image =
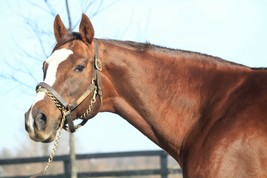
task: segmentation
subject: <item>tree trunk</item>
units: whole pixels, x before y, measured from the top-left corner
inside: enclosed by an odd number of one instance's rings
[[[76,160],[75,145],[75,139],[74,134],[70,133],[69,134],[69,139],[70,155],[70,170],[71,168],[70,172],[71,172],[70,178],[77,178]],[[65,0],[66,7],[68,19],[69,26],[68,30],[71,31],[72,31],[72,23],[70,13],[69,7],[68,0]]]

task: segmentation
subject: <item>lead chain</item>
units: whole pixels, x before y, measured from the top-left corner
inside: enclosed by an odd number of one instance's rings
[[[63,115],[62,120],[61,122],[59,131],[57,133],[56,138],[54,142],[53,148],[51,152],[47,161],[47,163],[43,171],[32,176],[29,178],[36,178],[36,177],[44,175],[47,171],[47,169],[48,169],[50,165],[53,161],[55,154],[56,151],[58,147],[60,138],[61,136],[61,134],[64,124],[66,118],[65,115],[65,113],[67,112],[63,111]]]
[[[36,177],[44,175],[47,171],[50,165],[53,161],[55,154],[56,151],[58,147],[60,138],[61,136],[62,129],[63,129],[66,118],[66,112],[67,112],[61,105],[51,92],[45,88],[41,87],[37,89],[37,92],[45,92],[55,104],[58,108],[58,109],[62,111],[63,115],[59,130],[57,133],[56,138],[54,142],[53,148],[50,154],[46,165],[43,171],[40,172],[30,177],[31,178],[36,178]],[[96,101],[97,90],[95,87],[94,91],[93,96],[90,102],[90,104],[88,108],[83,115],[80,116],[81,120],[82,119],[89,117],[87,116],[92,113],[93,105]]]

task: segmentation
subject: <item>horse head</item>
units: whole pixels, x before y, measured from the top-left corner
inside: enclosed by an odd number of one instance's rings
[[[54,21],[54,33],[57,43],[52,52],[51,56],[46,59],[43,64],[44,81],[38,84],[36,88],[37,94],[34,102],[25,115],[25,127],[31,138],[36,141],[46,142],[50,142],[54,140],[58,129],[62,126],[67,130],[74,132],[76,128],[83,124],[89,119],[96,115],[100,108],[102,95],[101,94],[101,85],[100,78],[101,64],[98,58],[98,47],[97,42],[94,38],[94,29],[88,17],[83,14],[79,29],[79,33],[72,33],[67,30],[58,14]],[[73,120],[78,118],[83,119],[82,123],[77,126],[74,125]]]

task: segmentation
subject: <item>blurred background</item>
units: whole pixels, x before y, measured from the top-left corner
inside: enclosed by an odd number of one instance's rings
[[[1,113],[0,136],[0,158],[9,158],[48,155],[53,144],[36,143],[31,140],[24,128],[24,114],[32,103],[35,96],[35,87],[42,79],[42,63],[50,54],[55,42],[53,34],[53,23],[56,13],[60,15],[67,28],[77,31],[82,13],[88,14],[93,24],[96,38],[127,40],[142,42],[147,42],[165,47],[199,52],[220,57],[226,60],[254,67],[267,67],[267,53],[267,1],[263,0],[166,0],[112,0],[106,1],[98,0],[11,0],[0,2],[0,17],[1,21],[0,36],[0,109]],[[116,115],[108,113],[100,113],[74,134],[76,153],[85,153],[142,150],[158,150],[158,147],[122,118]],[[61,140],[59,149],[57,154],[67,154],[69,150],[69,134],[64,132]]]

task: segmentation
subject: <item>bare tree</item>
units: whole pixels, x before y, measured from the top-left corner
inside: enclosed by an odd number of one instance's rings
[[[28,0],[29,6],[33,7],[34,10],[29,10],[25,12],[25,10],[17,10],[18,15],[27,26],[29,33],[28,31],[30,37],[29,41],[34,41],[34,47],[29,51],[27,47],[20,45],[20,43],[15,41],[16,45],[17,53],[25,59],[25,61],[21,61],[21,66],[15,69],[8,61],[4,61],[7,66],[28,76],[34,82],[30,83],[22,81],[13,73],[7,74],[0,73],[0,77],[6,79],[11,80],[26,88],[31,89],[34,87],[33,83],[35,84],[41,80],[37,78],[35,73],[26,65],[29,63],[23,63],[26,61],[32,61],[41,66],[42,62],[50,55],[52,47],[54,46],[55,42],[52,25],[54,18],[59,13],[64,22],[65,21],[68,28],[71,31],[75,30],[78,26],[80,21],[81,14],[86,13],[91,19],[108,8],[112,7],[118,0],[109,1],[109,3],[105,2],[105,4],[103,0],[80,0],[82,1],[66,0],[57,1],[47,0],[38,1],[32,0]],[[36,10],[38,12],[36,15]]]

